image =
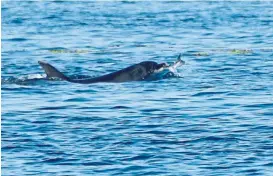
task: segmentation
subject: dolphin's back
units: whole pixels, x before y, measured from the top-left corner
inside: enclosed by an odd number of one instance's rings
[[[133,81],[137,81],[143,79],[146,75],[147,74],[146,70],[143,66],[139,64],[136,64],[131,66],[115,72],[111,73],[98,77],[96,78],[100,80],[104,80],[107,82],[122,82]]]

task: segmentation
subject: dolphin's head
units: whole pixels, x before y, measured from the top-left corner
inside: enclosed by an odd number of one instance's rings
[[[165,63],[159,63],[161,64],[157,64],[155,71],[155,72],[159,72],[164,70],[164,69],[169,67],[169,64]]]
[[[150,73],[159,72],[163,70],[169,66],[167,63],[161,63],[159,64],[155,62],[151,61],[147,61],[145,62],[141,62],[140,64],[145,67],[147,72]]]

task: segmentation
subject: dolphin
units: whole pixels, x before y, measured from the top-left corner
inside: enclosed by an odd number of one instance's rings
[[[74,83],[87,84],[102,82],[108,82],[117,83],[133,81],[140,81],[144,80],[153,74],[162,71],[167,68],[171,67],[168,63],[161,63],[159,64],[155,62],[151,61],[147,61],[141,62],[115,72],[96,77],[92,78],[80,79],[76,79],[70,78],[58,70],[53,66],[43,61],[37,61],[44,70],[48,78],[56,77],[66,81]],[[181,60],[181,55],[179,55],[178,59],[176,62],[172,67],[175,66],[181,65],[185,62]]]

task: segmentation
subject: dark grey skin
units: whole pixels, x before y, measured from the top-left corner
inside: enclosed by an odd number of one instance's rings
[[[110,82],[117,83],[133,81],[139,81],[144,80],[152,74],[156,72],[160,71],[169,66],[165,63],[158,64],[155,62],[151,61],[147,61],[136,64],[123,69],[118,71],[101,76],[92,78],[84,79],[72,79],[66,76],[51,65],[47,63],[42,61],[38,61],[38,62],[45,71],[47,75],[48,78],[55,77],[74,83],[87,84],[102,82]]]

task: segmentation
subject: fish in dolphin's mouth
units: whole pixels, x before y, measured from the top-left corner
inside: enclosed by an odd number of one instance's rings
[[[180,54],[177,59],[177,61],[172,64],[164,63],[158,64],[158,65],[155,72],[156,73],[160,72],[166,69],[171,70],[169,71],[175,72],[176,68],[177,68],[185,64],[185,60],[184,62],[181,58],[181,54]]]
[[[185,63],[186,62],[181,59],[181,55],[180,54],[177,60],[171,67],[175,68],[176,70],[176,68],[181,66],[185,64]]]

